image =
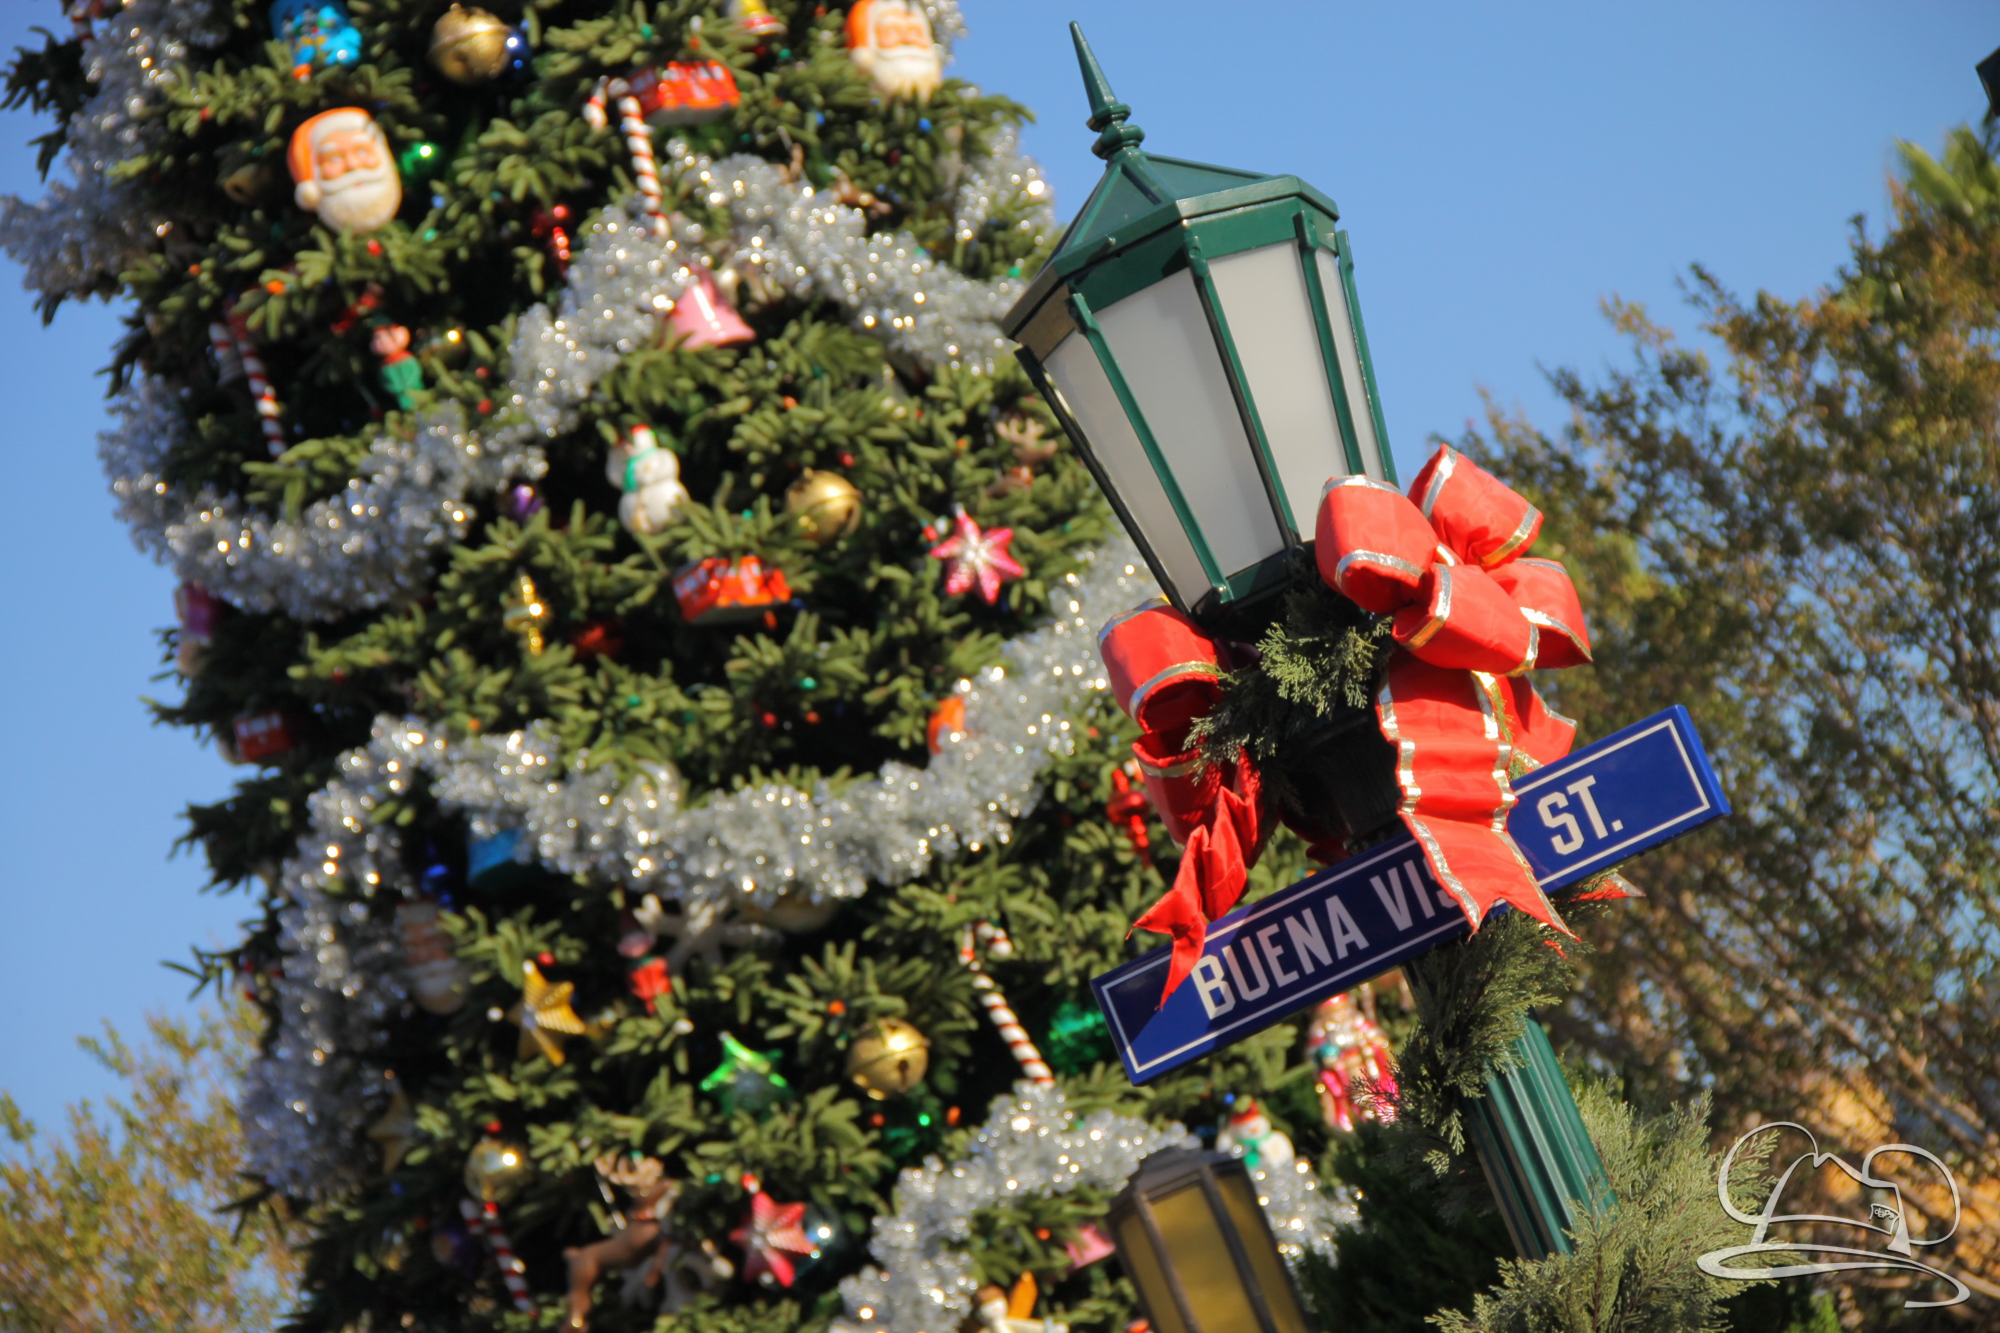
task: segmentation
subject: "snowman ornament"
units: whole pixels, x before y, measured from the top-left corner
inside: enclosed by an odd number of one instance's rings
[[[623,491],[618,510],[621,523],[634,534],[651,535],[662,531],[690,496],[680,481],[678,459],[674,453],[660,446],[653,429],[641,424],[628,429],[625,439],[609,452],[605,475]]]
[[[1295,1149],[1288,1136],[1274,1127],[1254,1098],[1245,1098],[1216,1135],[1216,1150],[1241,1157],[1249,1168],[1270,1170],[1288,1168],[1295,1160]]]

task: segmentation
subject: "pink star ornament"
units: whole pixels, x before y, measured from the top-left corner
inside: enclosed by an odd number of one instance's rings
[[[731,1233],[730,1240],[743,1249],[746,1259],[743,1275],[746,1280],[756,1280],[766,1273],[781,1286],[789,1288],[796,1278],[796,1267],[791,1255],[812,1256],[818,1252],[802,1226],[807,1205],[803,1202],[779,1203],[760,1188],[751,1198],[751,1210],[743,1225]]]
[[[1008,548],[1013,536],[1012,528],[983,529],[959,506],[954,509],[955,532],[928,552],[930,558],[945,561],[945,590],[948,595],[960,595],[976,585],[984,600],[990,605],[996,602],[1004,582],[1025,577],[1025,570],[1010,554]]]

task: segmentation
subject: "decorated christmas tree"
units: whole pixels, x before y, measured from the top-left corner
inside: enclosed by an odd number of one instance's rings
[[[1144,566],[998,328],[1056,238],[1049,190],[1014,144],[1022,107],[944,76],[962,25],[953,1],[504,0],[495,11],[420,0],[74,0],[68,29],[15,59],[10,94],[56,118],[43,155],[70,176],[0,220],[46,307],[89,296],[130,302],[103,462],[137,543],[183,579],[170,649],[186,691],[159,711],[246,766],[233,795],[188,813],[215,880],[257,903],[242,942],[199,965],[261,1007],[267,1027],[242,1091],[251,1208],[278,1208],[311,1224],[299,1328],[534,1327],[911,1330],[1049,1317],[1079,1329],[1124,1330],[1136,1309],[1097,1222],[1142,1155],[1217,1129],[1252,1161],[1286,1254],[1327,1253],[1346,1205],[1311,1170],[1337,1124],[1365,1114],[1364,1073],[1316,1086],[1301,1021],[1138,1089],[1120,1071],[1085,982],[1149,944],[1129,927],[1167,888],[1177,853],[1145,801],[1094,631],[1154,591]],[[1302,843],[1270,848],[1252,884],[1267,889],[1305,867]],[[1375,1049],[1321,1033],[1329,1069]]]
[[[215,880],[258,903],[241,943],[197,964],[260,1009],[265,1030],[241,1085],[246,1210],[270,1209],[310,1232],[297,1327],[1121,1333],[1146,1309],[1159,1333],[1441,1319],[1449,1328],[1714,1328],[1728,1282],[1694,1263],[1731,1240],[1699,1106],[1648,1119],[1602,1088],[1574,1093],[1531,1008],[1561,1003],[1574,982],[1577,923],[1626,893],[1614,863],[1727,811],[1712,772],[1680,762],[1696,806],[1619,841],[1616,798],[1656,802],[1669,784],[1593,770],[1529,678],[1591,661],[1587,617],[1530,501],[1448,447],[1398,489],[1338,211],[1304,182],[1155,156],[1076,35],[1102,181],[1067,229],[1014,136],[1023,108],[944,76],[963,26],[953,0],[527,0],[487,10],[426,0],[72,0],[69,32],[15,58],[9,96],[56,117],[43,157],[70,173],[39,202],[0,201],[0,230],[47,307],[94,295],[130,302],[102,458],[135,540],[182,579],[168,652],[186,691],[158,711],[253,769],[227,800],[188,813]],[[1537,800],[1542,851],[1515,842],[1521,785],[1562,778]],[[1138,1037],[1201,1030],[1141,1074]],[[1656,725],[1687,756],[1701,744],[1682,715]]]

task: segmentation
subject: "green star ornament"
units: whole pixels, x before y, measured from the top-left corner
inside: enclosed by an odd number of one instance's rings
[[[786,1079],[774,1071],[778,1052],[762,1053],[752,1051],[726,1031],[719,1035],[725,1055],[722,1063],[700,1082],[702,1092],[715,1094],[726,1112],[732,1114],[739,1109],[760,1113],[791,1095]]]

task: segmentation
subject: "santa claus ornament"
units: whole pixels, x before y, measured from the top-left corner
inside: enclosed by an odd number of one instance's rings
[[[405,980],[412,997],[427,1013],[449,1015],[464,1005],[470,976],[464,964],[456,959],[452,939],[438,926],[439,903],[428,899],[415,899],[399,905],[394,918],[401,941]]]
[[[402,189],[394,159],[383,132],[366,110],[351,107],[322,112],[296,128],[288,146],[288,164],[296,184],[295,199],[300,207],[316,213],[328,228],[344,234],[368,234],[391,222],[402,204]]]
[[[847,40],[853,62],[884,97],[928,98],[942,83],[943,55],[935,41],[928,16],[918,0],[859,0],[848,13]]]

